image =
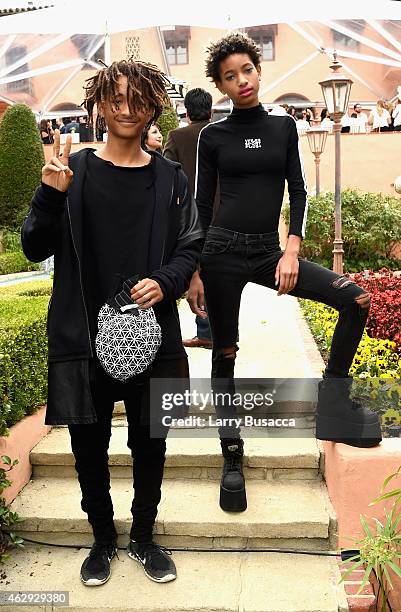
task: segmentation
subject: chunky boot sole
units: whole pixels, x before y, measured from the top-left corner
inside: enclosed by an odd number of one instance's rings
[[[316,438],[321,440],[344,443],[353,446],[368,448],[379,445],[382,440],[380,424],[379,420],[372,423],[366,423],[354,422],[336,417],[326,416],[316,414]]]
[[[225,489],[221,484],[220,489],[220,506],[224,511],[229,512],[244,512],[247,508],[247,503],[246,492],[245,485],[242,489],[236,490],[231,490]]]

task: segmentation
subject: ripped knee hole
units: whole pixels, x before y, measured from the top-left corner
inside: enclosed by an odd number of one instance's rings
[[[231,348],[220,349],[218,352],[219,356],[221,356],[225,359],[235,359],[237,350],[236,347],[229,347]]]
[[[370,305],[370,296],[368,293],[364,293],[357,297],[355,300],[361,308],[365,309],[369,309]]]
[[[356,285],[352,280],[348,278],[344,275],[342,275],[332,282],[332,286],[337,289],[343,289],[347,287],[352,284]],[[367,310],[370,306],[370,297],[369,293],[365,292],[355,298],[355,302],[357,302],[360,307]]]

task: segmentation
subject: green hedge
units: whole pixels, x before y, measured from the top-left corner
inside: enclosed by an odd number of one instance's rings
[[[0,252],[12,252],[21,251],[21,234],[20,230],[12,230],[5,228],[0,229]]]
[[[344,243],[344,267],[347,272],[359,272],[365,269],[378,270],[383,267],[391,269],[400,269],[401,262],[392,256],[392,250],[395,244],[401,242],[401,201],[397,198],[375,193],[362,193],[356,190],[347,189],[342,192],[342,235]],[[302,244],[301,255],[331,269],[333,260],[334,220],[334,193],[327,193],[321,196],[310,197],[305,239]],[[288,204],[283,207],[283,218],[289,223],[289,208]]]
[[[0,288],[0,436],[8,435],[8,428],[27,415],[34,413],[46,400],[47,386],[47,343],[46,330],[47,310],[51,288],[51,281],[36,281]]]
[[[45,162],[43,148],[35,116],[29,107],[23,104],[17,104],[7,109],[0,122],[0,227],[13,228],[19,228],[28,211],[30,202],[36,187],[41,183],[41,169]]]
[[[29,271],[39,270],[40,267],[39,264],[31,262],[26,258],[22,251],[17,251],[15,252],[10,252],[0,253],[0,275],[6,274],[10,274]]]

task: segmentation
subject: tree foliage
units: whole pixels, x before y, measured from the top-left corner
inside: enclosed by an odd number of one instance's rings
[[[158,120],[161,130],[163,137],[163,144],[165,144],[169,133],[172,129],[176,129],[179,125],[179,120],[176,112],[173,107],[166,107],[163,111]]]
[[[400,263],[395,256],[395,248],[401,241],[401,201],[397,198],[379,193],[362,193],[356,190],[347,189],[342,192],[342,236],[344,243],[344,263],[345,271],[352,272],[358,272],[367,269],[378,270],[383,267],[394,269],[399,269]],[[301,256],[331,268],[333,259],[334,221],[334,193],[326,193],[320,196],[309,198],[308,218],[306,225],[306,236],[301,248]],[[284,220],[289,223],[290,213],[289,205],[283,207]]]
[[[41,169],[45,162],[43,148],[34,115],[28,106],[22,104],[18,104],[8,108],[4,114],[0,123],[0,227],[17,228],[21,225],[24,217],[27,213],[32,196],[36,187],[41,183]]]

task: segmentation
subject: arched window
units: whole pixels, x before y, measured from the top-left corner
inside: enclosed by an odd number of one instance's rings
[[[278,97],[274,100],[274,104],[283,104],[285,103],[289,105],[294,105],[294,106],[302,104],[303,106],[307,106],[312,104],[310,100],[302,94],[292,93],[288,93]]]

